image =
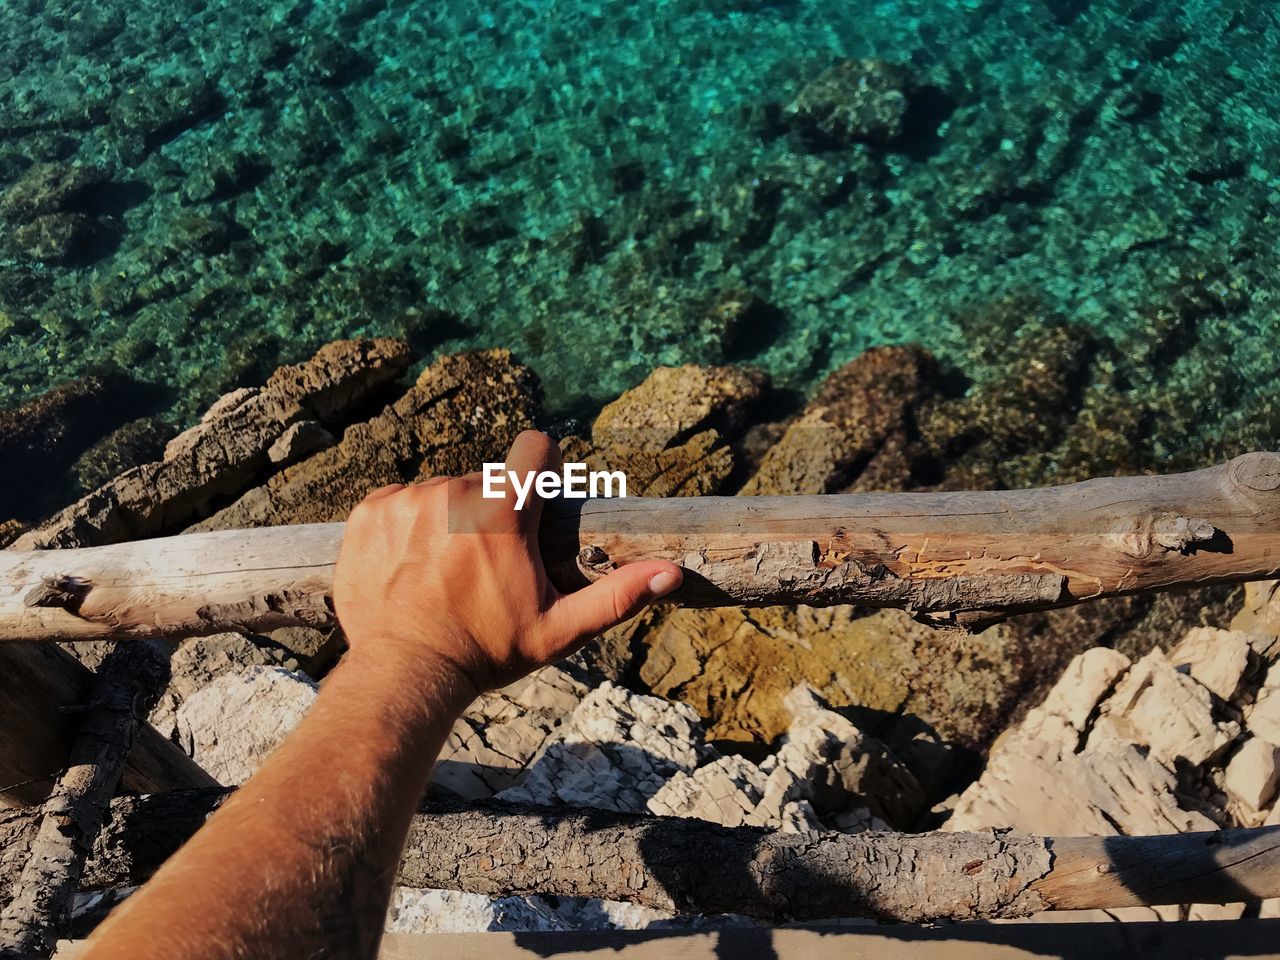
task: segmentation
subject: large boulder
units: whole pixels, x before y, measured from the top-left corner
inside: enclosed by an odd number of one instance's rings
[[[86,546],[173,532],[204,514],[218,498],[236,494],[273,466],[269,454],[276,442],[299,420],[343,423],[359,405],[399,376],[410,360],[406,344],[392,340],[337,341],[322,348],[310,361],[278,369],[263,387],[238,390],[211,406],[199,423],[168,442],[163,459],[131,469],[66,509],[38,529],[20,538],[16,546],[25,549]]]
[[[459,475],[480,469],[484,461],[501,460],[514,436],[533,425],[539,410],[540,391],[535,375],[503,349],[442,357],[424,370],[413,387],[378,415],[347,428],[339,442],[280,471],[195,527],[202,530],[342,520],[370,490],[392,483],[411,482],[438,475]]]

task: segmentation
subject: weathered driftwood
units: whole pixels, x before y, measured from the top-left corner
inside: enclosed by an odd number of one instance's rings
[[[1058,839],[970,833],[884,834],[785,834],[761,828],[725,828],[704,821],[492,803],[431,803],[416,817],[398,875],[399,884],[468,891],[497,896],[541,893],[632,901],[660,909],[690,912],[734,912],[771,920],[866,916],[908,921],[1016,917],[1048,909],[1108,908],[1145,904],[1237,902],[1280,895],[1280,827],[1163,836]],[[142,883],[197,829],[230,791],[209,790],[114,800],[82,879],[87,889]],[[0,851],[13,850],[36,825],[33,813],[0,813]],[[12,883],[17,868],[0,852],[0,898]]]
[[[91,696],[66,769],[37,814],[38,823],[8,904],[0,914],[0,958],[50,956],[64,931],[83,869],[122,774],[130,744],[168,677],[168,651],[162,641],[143,642],[117,647],[96,674]]]
[[[1099,479],[1068,486],[1017,491],[762,497],[556,501],[547,512],[542,533],[544,557],[556,583],[569,590],[613,567],[640,558],[670,558],[686,567],[686,583],[673,599],[689,605],[852,604],[903,607],[934,620],[976,625],[1017,612],[1055,607],[1095,598],[1192,585],[1280,576],[1280,454],[1254,452],[1217,467],[1180,475]],[[334,620],[328,593],[343,527],[329,524],[217,532],[66,551],[0,552],[0,640],[66,640],[199,635],[234,630],[261,631],[288,625],[328,625]]]

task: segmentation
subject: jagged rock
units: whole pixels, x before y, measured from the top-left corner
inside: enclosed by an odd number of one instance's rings
[[[768,826],[788,831],[822,829],[825,821],[839,829],[852,830],[908,826],[919,815],[926,796],[916,778],[881,745],[833,710],[807,685],[801,685],[784,699],[793,721],[778,750],[757,765],[737,756],[724,757],[690,772],[677,773],[648,803],[648,809],[655,814],[695,817],[728,826],[747,825]]]
[[[1157,648],[1135,664],[1118,683],[1107,704],[1107,714],[1121,736],[1132,743],[1149,748],[1152,757],[1172,767],[1179,758],[1193,765],[1199,765],[1219,757],[1241,730],[1235,721],[1215,722],[1209,691],[1190,676],[1180,673],[1165,654]]]
[[[331,433],[318,421],[311,420],[296,422],[290,425],[268,450],[268,458],[274,463],[280,464],[291,463],[311,453],[330,447],[337,442]]]
[[[498,931],[559,931],[573,929],[543,899],[536,897],[513,897],[493,899],[483,895],[464,892],[397,887],[394,891],[387,918],[386,931],[390,933],[452,933]]]
[[[226,674],[241,674],[245,669],[255,666],[288,666],[240,634],[220,634],[212,636],[187,640],[176,645],[170,660],[170,679],[149,717],[151,724],[168,739],[175,739],[178,731],[178,712],[182,704],[195,693]]]
[[[314,702],[317,692],[316,685],[302,674],[277,667],[256,666],[237,673],[225,674],[193,694],[177,709],[178,740],[198,764],[224,785],[237,785],[247,780],[271,752],[297,725]]]
[[[506,688],[482,695],[455,724],[441,752],[431,786],[470,799],[490,796],[519,782],[537,755],[561,725],[571,717],[587,692],[587,686],[566,667],[554,663]]]
[[[42,216],[58,212],[78,211],[88,197],[108,180],[108,172],[102,168],[91,165],[56,163],[45,163],[30,166],[16,182],[0,196],[0,215],[16,223],[29,223]]]
[[[579,437],[567,437],[561,444],[562,455],[566,461],[586,463],[589,470],[622,470],[626,476],[629,496],[669,497],[678,496],[705,496],[719,493],[734,470],[735,462],[733,451],[716,431],[708,430],[696,434],[680,444],[657,451],[639,450],[615,446],[598,449]]]
[[[1191,629],[1168,656],[1174,667],[1186,667],[1193,678],[1223,701],[1232,699],[1239,687],[1248,664],[1251,647],[1248,633],[1205,627]]]
[[[879,59],[841,60],[806,85],[785,110],[788,115],[798,120],[834,145],[847,146],[860,141],[883,142],[892,140],[900,134],[909,105],[910,77],[903,68]]]
[[[1091,715],[1096,706],[1112,689],[1117,679],[1127,671],[1131,664],[1130,660],[1121,653],[1107,648],[1096,647],[1074,657],[1060,679],[1049,692],[1042,706],[1046,713],[1060,717],[1078,732],[1085,732]]]
[[[829,376],[799,418],[789,425],[781,440],[766,452],[758,469],[741,491],[747,495],[788,495],[828,493],[850,484],[886,441],[905,430],[913,409],[928,395],[933,363],[927,353],[913,347],[878,347],[867,351]]]
[[[159,417],[142,417],[125,423],[89,447],[71,466],[81,493],[97,489],[128,470],[162,456],[165,444],[173,432]]]
[[[692,771],[708,753],[697,716],[688,706],[630,692],[608,681],[585,696],[564,728],[560,738],[546,747],[521,784],[497,795],[502,799],[537,804],[564,804],[628,812],[645,812],[647,802],[677,771]]]
[[[1246,741],[1228,763],[1224,775],[1223,786],[1229,796],[1252,813],[1265,809],[1274,798],[1280,777],[1280,748],[1254,736]]]
[[[733,435],[745,428],[747,416],[762,394],[766,381],[762,374],[736,367],[705,367],[687,365],[679,367],[658,367],[642,383],[603,408],[593,424],[592,441],[598,447],[657,453],[711,428],[724,435]]]
[[[0,521],[0,549],[4,548],[17,539],[25,529],[24,525],[20,521],[14,520]]]
[[[1280,693],[1273,684],[1274,669],[1268,673],[1267,684],[1258,694],[1256,702],[1244,712],[1246,727],[1250,733],[1270,744],[1280,747]]]
[[[341,521],[370,490],[392,483],[415,481],[437,475],[459,475],[478,469],[484,461],[500,460],[519,431],[531,427],[538,411],[539,389],[535,375],[503,349],[442,357],[423,371],[413,387],[381,413],[367,421],[350,425],[337,445],[321,451],[272,476],[265,485],[250,490],[237,501],[197,525],[194,529],[221,529],[291,523]]]
[[[269,643],[269,648],[279,651],[280,655],[285,657],[284,665],[289,666],[292,661],[312,678],[320,678],[335,664],[346,648],[346,642],[339,629],[323,630],[306,627],[285,627],[270,632],[265,638]]]
[[[398,376],[410,361],[407,345],[393,340],[338,341],[325,346],[308,362],[278,369],[260,391],[240,391],[233,399],[216,407],[216,412],[169,442],[162,460],[134,468],[61,512],[45,525],[19,539],[18,546],[24,549],[83,546],[147,536],[172,530],[199,516],[216,497],[236,493],[270,465],[268,450],[291,424],[300,420],[340,421],[345,412]]]
[[[1186,702],[1199,700],[1178,685],[1181,680],[1196,687],[1195,681],[1176,672],[1160,652],[1130,668],[1108,700],[1092,705],[1074,688],[1080,677],[1105,677],[1116,669],[1113,651],[1091,652],[1078,656],[1065,675],[1042,706],[1032,709],[1020,725],[1006,733],[993,748],[981,778],[962,793],[945,828],[951,830],[977,830],[1009,827],[1019,831],[1057,835],[1138,835],[1213,829],[1218,825],[1203,813],[1181,807],[1177,780],[1172,759],[1162,763],[1156,754],[1127,739],[1115,717],[1130,719],[1136,699],[1158,682],[1160,690],[1174,689],[1178,696],[1169,706],[1176,717],[1187,713]],[[1076,729],[1073,719],[1096,714],[1097,718],[1083,730]],[[1105,684],[1096,681],[1091,688],[1105,696]],[[1184,729],[1187,722],[1175,720],[1175,727]],[[1209,693],[1200,687],[1206,703]]]

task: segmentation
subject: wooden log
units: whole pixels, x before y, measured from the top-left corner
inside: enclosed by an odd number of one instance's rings
[[[396,882],[410,886],[462,890],[494,896],[545,894],[625,900],[668,911],[709,913],[734,912],[772,921],[862,916],[905,921],[1023,917],[1039,911],[1166,904],[1235,902],[1280,896],[1280,826],[1153,837],[1046,838],[983,833],[867,834],[816,833],[786,834],[758,827],[727,828],[697,820],[506,804],[431,801],[415,818]],[[232,791],[205,790],[114,800],[83,877],[86,890],[143,883]],[[0,813],[0,899],[16,874],[4,853],[35,827],[32,813]]]
[[[1216,467],[1180,475],[1098,479],[1068,486],[1016,491],[563,501],[550,503],[542,528],[543,556],[557,585],[570,590],[618,565],[642,558],[668,558],[684,565],[687,582],[672,599],[690,605],[852,604],[904,608],[933,621],[977,627],[1011,614],[1178,586],[1280,577],[1280,454],[1251,453]],[[207,533],[90,548],[58,551],[0,552],[0,641],[114,639],[156,635],[181,637],[237,630],[258,632],[293,625],[328,626],[334,622],[329,590],[343,526],[323,524]]]
[[[0,645],[0,702],[3,706],[3,721],[0,725],[0,808],[7,804],[23,806],[42,802],[64,768],[86,708],[92,700],[93,674],[64,650],[53,644],[13,643]],[[175,745],[146,723],[139,727],[124,767],[123,786],[133,792],[146,793],[174,789],[214,786],[216,782]]]
[[[164,641],[143,642],[115,647],[96,674],[91,697],[65,771],[40,809],[37,826],[8,905],[0,913],[0,957],[50,957],[65,931],[84,866],[121,777],[131,743],[168,678],[169,651]]]

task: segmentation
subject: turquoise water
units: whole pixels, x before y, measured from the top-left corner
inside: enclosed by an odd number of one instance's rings
[[[116,368],[165,390],[164,409],[181,421],[216,394],[336,337],[375,333],[408,336],[423,356],[474,346],[508,346],[540,373],[553,411],[586,411],[635,383],[657,364],[734,361],[765,367],[780,386],[803,393],[825,372],[877,342],[918,342],[976,382],[996,366],[1009,345],[1056,323],[1078,324],[1099,340],[1092,374],[1117,406],[1141,406],[1141,438],[1157,454],[1182,448],[1274,444],[1280,168],[1280,12],[1264,0],[1176,5],[1164,0],[813,2],[806,0],[570,0],[267,2],[260,0],[0,0],[0,191],[11,197],[46,164],[98,169],[40,207],[0,200],[0,408],[92,371]],[[897,135],[824,138],[785,108],[830,65],[848,57],[892,63],[907,111]]]

